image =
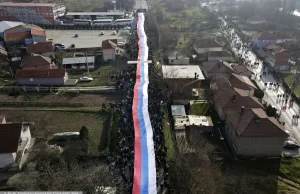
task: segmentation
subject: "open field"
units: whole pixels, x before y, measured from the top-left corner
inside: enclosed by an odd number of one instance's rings
[[[97,153],[100,144],[101,144],[100,140],[103,129],[108,127],[106,121],[111,117],[109,112],[93,114],[74,112],[52,111],[21,111],[15,110],[13,111],[1,111],[6,117],[7,122],[34,122],[34,126],[31,127],[31,131],[32,137],[49,139],[52,135],[56,133],[67,132],[79,132],[81,127],[84,125],[89,129],[90,141],[90,153]]]
[[[109,102],[114,102],[117,100],[117,96],[114,94],[107,94],[103,95],[95,94],[77,94],[69,93],[54,95],[56,94],[40,93],[23,93],[16,97],[7,95],[8,94],[0,94],[0,101],[3,102],[19,102],[28,101],[35,102],[56,103],[82,103],[86,106],[101,106],[103,102],[104,103],[109,104]]]
[[[102,46],[102,42],[103,40],[112,39],[122,39],[123,37],[116,35],[112,35],[113,30],[101,30],[102,31],[104,32],[104,35],[100,35],[100,30],[52,30],[46,30],[46,34],[48,39],[53,39],[54,44],[55,43],[60,43],[65,44],[65,47],[68,48],[72,45],[70,44],[75,44],[75,47],[78,48],[100,47]],[[77,38],[74,37],[75,34],[79,34]]]

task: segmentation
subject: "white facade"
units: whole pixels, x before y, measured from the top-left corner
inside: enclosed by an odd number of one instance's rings
[[[115,49],[103,49],[103,59],[104,61],[111,60],[115,60],[116,52],[115,54]]]
[[[222,51],[222,47],[221,46],[219,47],[202,48],[197,48],[194,44],[193,48],[194,46],[194,50],[198,53],[196,54],[202,54],[206,53],[210,51]]]

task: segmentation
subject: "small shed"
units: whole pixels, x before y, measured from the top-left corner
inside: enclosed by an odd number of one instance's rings
[[[175,116],[186,116],[185,108],[184,105],[171,105],[171,110],[173,118]]]
[[[87,63],[89,69],[94,69],[95,67],[94,63],[95,61],[95,57],[93,56],[90,56],[86,57],[77,57],[63,58],[63,64],[65,68],[70,69],[83,70],[87,69]]]

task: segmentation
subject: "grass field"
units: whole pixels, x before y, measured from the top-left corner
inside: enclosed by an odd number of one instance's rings
[[[194,103],[196,104],[192,104],[190,108],[189,113],[191,115],[206,115],[207,111],[208,111],[209,107],[207,103]]]
[[[286,83],[287,84],[290,86],[293,80],[294,74],[280,73],[278,74]],[[300,96],[300,84],[296,84],[294,89],[294,93],[298,96]]]
[[[31,127],[31,131],[32,137],[49,139],[53,134],[63,132],[79,132],[80,128],[84,125],[89,129],[90,141],[90,153],[99,153],[98,150],[100,143],[101,145],[100,139],[104,128],[107,128],[107,124],[106,121],[110,114],[107,112],[94,114],[75,112],[48,111],[47,111],[2,111],[6,118],[7,122],[34,122],[34,126]]]

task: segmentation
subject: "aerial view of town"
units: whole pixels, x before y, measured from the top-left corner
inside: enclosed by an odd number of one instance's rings
[[[300,194],[300,0],[34,0],[0,0],[0,194],[104,194]]]

